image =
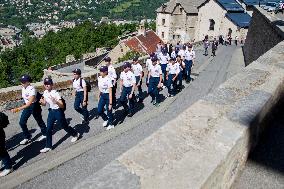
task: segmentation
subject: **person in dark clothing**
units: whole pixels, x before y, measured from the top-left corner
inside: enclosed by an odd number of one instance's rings
[[[217,47],[215,41],[213,41],[212,44],[212,55],[213,57],[216,56],[216,51]]]
[[[0,161],[1,159],[4,166],[3,168],[4,168],[2,172],[0,172],[0,177],[2,177],[7,175],[13,171],[11,158],[10,157],[7,151],[5,143],[5,138],[6,138],[4,129],[9,123],[8,116],[1,112],[0,113],[0,148]]]

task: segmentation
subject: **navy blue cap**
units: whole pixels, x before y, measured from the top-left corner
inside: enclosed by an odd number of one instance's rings
[[[131,64],[129,62],[125,62],[123,65],[123,67],[124,69],[129,68],[131,68]]]
[[[104,61],[109,62],[111,61],[111,58],[110,57],[106,57],[105,56]]]
[[[134,61],[138,61],[138,57],[134,57],[133,60]]]
[[[74,70],[73,69],[73,73],[80,75],[81,75],[81,70],[77,68]]]
[[[155,53],[153,51],[150,55],[150,57],[154,57],[155,55]]]
[[[22,83],[31,82],[32,80],[30,76],[26,74],[24,75],[22,75],[20,79],[21,84]]]
[[[99,70],[101,71],[99,72],[108,72],[108,67],[106,66],[101,66]]]
[[[157,56],[153,56],[151,59],[152,62],[158,61],[158,60]]]
[[[51,78],[49,77],[47,78],[45,78],[44,81],[44,85],[53,85],[53,82]]]

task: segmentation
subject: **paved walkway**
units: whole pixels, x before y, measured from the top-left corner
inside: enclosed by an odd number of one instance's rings
[[[9,114],[11,123],[7,129],[7,135],[9,152],[15,162],[15,167],[16,171],[6,177],[0,179],[0,188],[9,188],[19,185],[18,188],[66,188],[70,188],[87,177],[103,167],[143,139],[148,136],[199,99],[206,95],[222,83],[229,77],[238,72],[244,66],[241,48],[232,46],[218,48],[216,57],[206,57],[202,55],[203,51],[196,48],[197,58],[197,63],[193,70],[194,81],[188,85],[185,85],[185,89],[175,97],[164,99],[160,107],[155,107],[150,104],[150,99],[146,98],[143,105],[137,105],[135,115],[130,118],[122,116],[123,112],[121,108],[115,111],[115,120],[116,126],[114,130],[106,131],[102,126],[103,122],[101,118],[95,120],[97,101],[94,96],[90,94],[90,104],[89,109],[93,119],[91,120],[89,125],[81,125],[79,115],[74,111],[72,107],[74,99],[66,99],[67,105],[66,116],[74,128],[82,134],[82,138],[75,144],[70,144],[70,139],[61,128],[55,128],[53,138],[54,150],[46,154],[40,154],[39,150],[44,147],[45,142],[34,142],[26,146],[19,146],[18,144],[22,139],[20,132],[20,128],[18,124],[19,114]],[[33,134],[33,140],[36,140],[40,135],[33,119],[29,120],[30,129]],[[47,112],[48,111],[44,110],[44,120],[46,120]],[[166,95],[166,90],[162,90],[162,94]]]

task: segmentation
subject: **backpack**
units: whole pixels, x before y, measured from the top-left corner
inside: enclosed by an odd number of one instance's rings
[[[92,91],[91,90],[91,86],[89,82],[85,80],[87,91],[88,92]],[[82,82],[83,78],[80,78],[80,85],[83,89]],[[73,79],[73,83],[74,81],[76,79]]]
[[[66,109],[66,102],[64,98],[62,97],[61,96],[61,100],[64,106],[63,108],[60,108],[64,113]]]
[[[10,124],[8,123],[10,123],[7,115],[2,112],[0,112],[0,118],[1,126],[0,127],[5,128]]]

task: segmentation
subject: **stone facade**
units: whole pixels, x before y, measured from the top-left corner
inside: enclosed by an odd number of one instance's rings
[[[250,28],[249,29],[246,42],[244,46],[244,56],[246,65],[250,64],[270,49],[280,42],[284,40],[284,32],[277,27],[276,25],[277,21],[280,21],[275,17],[274,17],[259,7],[255,7],[254,14],[253,12],[253,17]],[[262,47],[260,48],[255,48],[257,47]]]

